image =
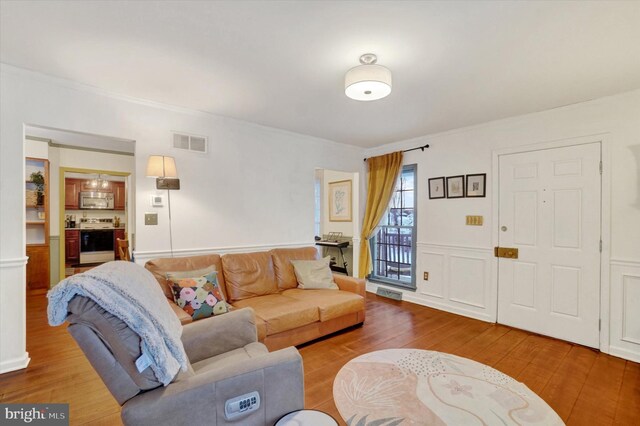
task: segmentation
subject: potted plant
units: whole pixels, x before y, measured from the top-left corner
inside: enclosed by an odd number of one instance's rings
[[[44,205],[44,191],[45,181],[44,177],[41,172],[42,171],[37,171],[30,174],[30,181],[35,185],[37,194],[37,205]]]

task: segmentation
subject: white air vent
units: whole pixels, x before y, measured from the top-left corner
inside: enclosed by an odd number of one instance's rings
[[[201,153],[207,153],[208,138],[203,136],[190,135],[188,134],[173,132],[173,147],[179,149],[191,151]]]

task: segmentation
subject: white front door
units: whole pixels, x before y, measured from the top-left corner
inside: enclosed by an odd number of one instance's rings
[[[597,348],[599,347],[600,285],[601,148],[600,143],[586,144],[499,156],[499,247],[518,248],[518,259],[498,258],[498,322],[519,328]]]

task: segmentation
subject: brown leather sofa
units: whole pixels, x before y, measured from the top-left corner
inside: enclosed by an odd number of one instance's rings
[[[218,281],[227,301],[235,308],[251,307],[255,312],[258,337],[271,351],[304,343],[356,324],[361,324],[365,318],[365,280],[334,274],[334,279],[340,290],[322,289],[297,289],[297,282],[291,260],[312,260],[318,258],[318,251],[313,247],[287,249],[276,249],[266,252],[260,252],[219,255],[214,254],[179,258],[166,258],[150,260],[144,265],[157,279],[171,305],[183,324],[191,322],[192,318],[174,303],[173,294],[166,278],[167,272],[201,270],[213,265],[218,273]]]

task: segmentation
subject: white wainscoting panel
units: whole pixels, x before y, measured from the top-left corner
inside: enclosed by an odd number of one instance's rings
[[[491,280],[492,269],[492,250],[488,248],[469,247],[422,243],[417,243],[416,292],[402,290],[404,300],[418,304],[490,322],[496,322],[496,299]],[[384,285],[371,282],[367,282],[367,290],[373,292]],[[430,272],[428,281],[423,280],[423,272]],[[398,291],[397,287],[388,287]]]
[[[0,311],[0,374],[26,368],[30,360],[26,347],[25,312],[24,308],[26,301],[26,269],[27,257],[19,257],[21,258],[0,259],[0,300],[13,300],[13,303],[3,305]]]
[[[609,352],[614,355],[638,362],[640,362],[640,261],[611,260],[611,294],[610,345]]]
[[[485,282],[487,265],[483,258],[475,256],[457,254],[448,256],[449,278],[449,287],[450,289],[449,300],[458,303],[485,310],[487,296],[485,292],[486,287]]]
[[[423,249],[418,254],[418,266],[416,269],[419,292],[427,296],[435,297],[440,299],[444,298],[445,274],[445,264],[446,258],[444,254],[431,252],[427,249]],[[422,279],[425,271],[429,272],[429,278],[427,282]]]

